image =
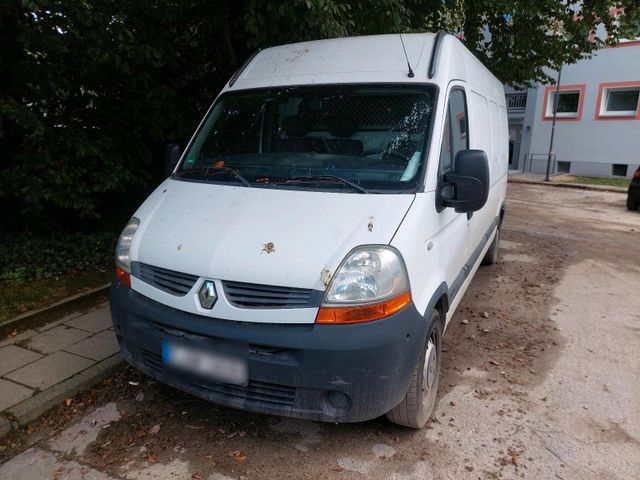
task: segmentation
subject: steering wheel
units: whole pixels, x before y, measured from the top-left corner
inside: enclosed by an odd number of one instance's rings
[[[365,157],[370,156],[376,154],[382,154],[383,152],[379,149],[370,149],[363,151],[360,155],[361,157]]]
[[[387,150],[381,151],[377,149],[370,149],[365,151],[360,155],[363,157],[372,156],[370,155],[379,154],[380,156],[380,161],[384,161],[386,157],[395,157],[399,159],[394,162],[393,161],[390,163],[401,163],[400,160],[403,162],[408,162],[410,159],[410,157],[399,151],[395,150]]]

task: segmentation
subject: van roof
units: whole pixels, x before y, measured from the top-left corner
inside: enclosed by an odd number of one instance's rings
[[[477,85],[481,90],[490,90],[499,97],[503,92],[503,85],[454,35],[444,35],[439,42],[436,75],[431,79],[427,76],[437,34],[432,33],[402,34],[410,65],[415,74],[413,78],[409,78],[407,63],[399,34],[339,38],[296,43],[269,48],[259,52],[238,75],[231,87],[228,83],[224,90],[240,90],[275,86],[347,83],[433,83],[445,87],[451,79],[461,79]]]
[[[363,78],[370,82],[373,74],[376,82],[409,80],[407,64],[399,34],[339,38],[290,44],[266,49],[257,54],[241,74],[232,89],[241,89],[291,84],[360,82]],[[425,78],[435,39],[435,34],[402,34],[410,64],[416,75]]]

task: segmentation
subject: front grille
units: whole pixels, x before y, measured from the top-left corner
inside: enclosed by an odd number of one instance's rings
[[[132,274],[141,280],[159,289],[171,294],[178,296],[183,296],[190,291],[198,278],[197,276],[174,271],[138,262],[132,262]]]
[[[220,384],[211,382],[203,383],[193,378],[189,379],[181,375],[180,377],[180,383],[185,383],[187,389],[206,395],[216,394],[246,401],[265,403],[275,406],[293,406],[295,399],[296,388],[294,387],[253,380],[250,380],[246,387],[226,384]],[[156,373],[166,375],[168,370],[166,365],[163,364],[160,356],[151,352],[146,350],[142,350],[142,354],[146,367]]]
[[[316,292],[310,289],[295,288],[224,281],[223,284],[225,294],[230,303],[236,306],[246,308],[302,308],[314,306],[319,303],[321,292]]]
[[[195,383],[190,383],[195,387],[209,393],[213,393],[240,398],[244,400],[271,404],[281,406],[293,406],[295,398],[295,387],[286,386],[252,380],[251,379],[246,387],[232,385],[209,383],[205,384]]]

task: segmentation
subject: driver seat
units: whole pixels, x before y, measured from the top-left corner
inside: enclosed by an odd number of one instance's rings
[[[355,121],[352,117],[344,116],[335,116],[330,121],[328,127],[328,131],[335,138],[327,139],[326,141],[328,153],[343,155],[361,156],[364,150],[364,146],[362,141],[350,138],[357,130],[357,126]]]

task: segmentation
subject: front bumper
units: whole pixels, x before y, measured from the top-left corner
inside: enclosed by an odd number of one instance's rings
[[[386,413],[402,400],[423,345],[427,326],[425,320],[412,305],[387,318],[373,322],[347,325],[285,324],[270,324],[212,319],[174,309],[150,299],[114,281],[111,290],[111,311],[117,336],[125,359],[131,364],[157,380],[215,403],[244,410],[323,421],[340,422],[356,422],[368,420]],[[249,361],[249,385],[241,386],[215,383],[175,371],[162,363],[162,342],[169,341],[195,342],[202,347],[215,350],[222,345],[240,349]]]

